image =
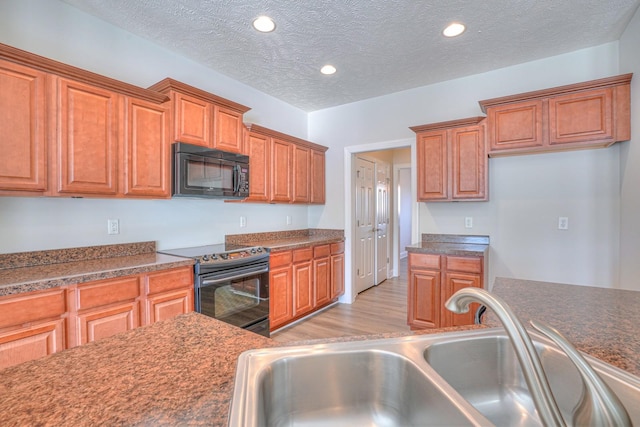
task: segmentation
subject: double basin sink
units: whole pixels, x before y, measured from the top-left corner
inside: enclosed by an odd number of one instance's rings
[[[447,426],[542,426],[511,343],[502,328],[494,328],[377,340],[357,341],[255,350],[243,353],[238,361],[234,394],[229,415],[229,426],[424,426],[428,425]],[[574,408],[579,404],[583,391],[583,383],[577,370],[564,353],[541,334],[530,332],[562,416],[570,424]],[[640,379],[595,358],[584,357],[620,399],[634,424],[640,425]]]

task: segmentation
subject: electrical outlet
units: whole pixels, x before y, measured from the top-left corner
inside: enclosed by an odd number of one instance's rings
[[[465,217],[465,228],[472,228],[473,226],[473,218],[471,217]]]
[[[246,217],[244,216],[240,216],[240,227],[246,227]]]
[[[568,230],[569,224],[569,218],[567,217],[559,217],[558,220],[558,229],[561,230]]]
[[[291,225],[292,223],[292,217],[289,215],[287,215],[286,218],[286,223],[287,225]]]
[[[108,226],[107,230],[108,234],[112,235],[119,234],[119,220],[117,219],[108,219]]]

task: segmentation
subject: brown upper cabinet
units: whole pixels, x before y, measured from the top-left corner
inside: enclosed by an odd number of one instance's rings
[[[4,190],[36,194],[47,190],[47,148],[45,118],[46,110],[46,73],[32,68],[0,59],[0,136],[0,149],[2,156],[0,163],[0,193]]]
[[[487,113],[489,156],[495,156],[589,148],[606,147],[616,142],[630,139],[630,85],[632,73],[618,76],[504,97],[480,101],[481,109]]]
[[[0,130],[6,136],[0,139],[0,148],[6,155],[0,157],[0,195],[33,195],[95,197],[170,197],[169,112],[166,95],[131,85],[10,47],[0,43]]]
[[[487,159],[485,141],[485,124],[483,116],[411,127],[416,134],[417,160],[418,176],[417,197],[419,201],[438,201],[467,200],[484,201],[488,199],[487,171]]]
[[[168,95],[172,101],[173,109],[172,136],[174,141],[185,142],[231,152],[240,153],[244,151],[243,138],[243,116],[250,108],[172,79],[167,78],[150,87],[149,89]]]
[[[250,158],[250,195],[245,201],[254,202],[316,204],[325,204],[325,157],[326,147],[253,124],[248,124],[246,128],[245,143],[245,152]]]

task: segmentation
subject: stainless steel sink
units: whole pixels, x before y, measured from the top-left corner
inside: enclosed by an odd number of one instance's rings
[[[334,343],[318,345],[272,348],[245,352],[239,357],[234,393],[229,418],[229,426],[349,426],[474,425],[537,426],[541,425],[513,351],[502,328],[376,340]],[[538,350],[552,389],[565,419],[571,421],[571,412],[581,397],[582,383],[576,369],[562,352],[543,336],[532,332],[531,336]],[[640,426],[640,379],[588,356],[588,361],[624,403],[632,420]]]
[[[425,348],[424,358],[438,374],[462,396],[496,425],[537,426],[541,425],[520,367],[512,347],[506,335],[493,332],[483,332],[467,336],[449,336],[434,340]],[[551,343],[539,335],[529,332],[534,342],[555,398],[564,419],[571,422],[573,410],[580,400],[583,384],[577,370],[567,357]],[[637,403],[640,398],[640,382],[638,378],[593,358],[586,356],[587,361],[613,390],[623,403],[633,420],[640,423],[640,414]]]

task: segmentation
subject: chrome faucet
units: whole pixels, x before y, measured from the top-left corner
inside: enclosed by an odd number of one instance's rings
[[[446,308],[456,313],[468,312],[470,302],[479,302],[492,309],[503,325],[512,343],[537,411],[543,424],[548,427],[554,426],[566,426],[550,387],[537,352],[525,328],[507,304],[500,298],[482,289],[476,288],[464,288],[455,293],[445,304]],[[531,322],[532,326],[553,340],[567,355],[577,368],[585,386],[581,400],[574,410],[572,423],[576,424],[631,426],[631,421],[624,407],[617,397],[571,344],[556,330],[539,322]]]

